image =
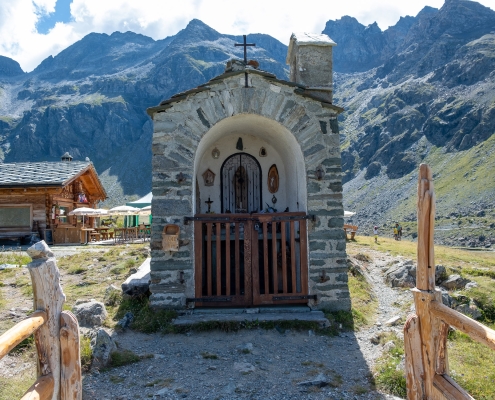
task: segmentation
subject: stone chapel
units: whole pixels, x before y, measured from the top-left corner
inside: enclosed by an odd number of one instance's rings
[[[287,59],[290,70],[290,82],[258,69],[258,62],[233,60],[227,63],[225,73],[196,88],[178,94],[147,110],[153,121],[152,178],[151,303],[153,307],[182,309],[204,307],[258,308],[305,304],[313,309],[350,310],[343,219],[341,164],[337,116],[344,110],[332,103],[332,49],[336,44],[327,35],[296,33],[291,36]]]

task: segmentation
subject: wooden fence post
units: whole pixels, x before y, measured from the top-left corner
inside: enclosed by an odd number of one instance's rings
[[[60,396],[60,359],[61,355],[60,348],[60,315],[65,298],[60,282],[60,276],[53,253],[43,240],[30,247],[27,251],[33,261],[27,265],[31,276],[33,291],[34,302],[33,309],[45,311],[47,315],[47,322],[40,327],[34,334],[38,355],[38,377],[45,376],[51,374],[54,382],[54,388],[51,400],[58,400]]]
[[[60,332],[61,354],[61,371],[60,394],[61,400],[82,400],[82,384],[79,335],[79,328],[77,318],[69,311],[62,311],[60,318],[61,327]]]

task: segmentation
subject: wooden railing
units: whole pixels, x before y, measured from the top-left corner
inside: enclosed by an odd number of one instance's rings
[[[195,216],[195,250],[196,298],[188,301],[195,301],[197,306],[240,306],[298,303],[308,302],[307,231],[307,214],[302,212],[288,212],[286,213],[254,214],[200,214]]]
[[[464,315],[442,304],[441,291],[435,288],[435,269],[433,236],[435,216],[435,198],[431,170],[426,164],[422,164],[419,169],[418,190],[418,237],[416,286],[413,290],[415,306],[415,313],[409,316],[404,327],[405,359],[407,387],[407,396],[408,400],[431,399],[465,400],[473,398],[448,375],[447,338],[450,325],[465,333],[475,340],[495,350],[495,331]]]
[[[43,240],[27,250],[33,260],[28,266],[32,282],[35,312],[0,336],[0,359],[9,353],[14,347],[33,334],[37,351],[37,380],[25,393],[21,400],[33,399],[70,400],[82,400],[81,369],[79,343],[79,329],[77,320],[71,312],[62,310],[65,296],[60,285],[60,277],[55,258]]]

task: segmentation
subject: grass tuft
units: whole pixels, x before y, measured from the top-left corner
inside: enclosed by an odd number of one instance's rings
[[[141,360],[142,358],[130,350],[124,349],[122,350],[118,350],[111,353],[111,360],[109,364],[110,367],[118,367],[135,363]]]
[[[375,366],[375,370],[376,374],[375,381],[377,388],[394,395],[404,398],[406,397],[406,381],[404,373],[400,365],[404,355],[404,346],[402,341],[393,333],[383,335],[380,339],[381,344],[392,340],[393,346],[388,351],[383,353],[378,359]]]
[[[81,336],[80,339],[80,350],[81,366],[83,371],[88,371],[91,365],[92,357],[92,350],[90,344],[90,340],[89,338],[85,336]]]

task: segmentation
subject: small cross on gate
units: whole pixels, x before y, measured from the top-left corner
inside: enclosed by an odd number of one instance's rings
[[[214,202],[210,200],[210,198],[209,196],[207,201],[204,202],[208,205],[208,209],[207,213],[211,213],[211,204]]]
[[[244,49],[244,64],[247,65],[247,47],[250,46],[256,46],[256,44],[254,43],[247,43],[247,36],[245,35],[243,35],[243,43],[235,43],[235,47],[240,47],[241,45]],[[247,89],[248,85],[248,75],[246,71],[245,73],[245,86]]]

